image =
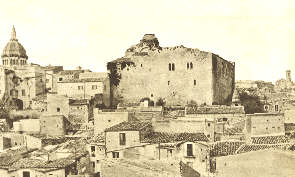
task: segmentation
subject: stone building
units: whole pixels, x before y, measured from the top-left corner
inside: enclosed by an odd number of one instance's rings
[[[13,27],[10,40],[4,48],[1,56],[2,60],[2,65],[0,68],[0,95],[3,101],[2,107],[3,106],[15,107],[17,109],[23,109],[31,107],[31,99],[45,92],[46,84],[46,73],[39,65],[30,63],[30,64],[27,63],[28,57],[24,48],[18,41],[16,38],[15,28]]]
[[[181,45],[173,47],[160,47],[158,39],[152,34],[145,34],[140,43],[132,46],[125,52],[125,56],[121,58],[112,61],[107,64],[107,68],[110,74],[112,106],[117,106],[118,103],[125,102],[138,102],[143,98],[147,97],[155,102],[160,98],[165,99],[167,105],[184,105],[193,100],[198,104],[204,104],[211,105],[212,103],[225,104],[230,102],[234,91],[235,70],[235,66],[234,62],[227,61],[215,54],[185,47]]]

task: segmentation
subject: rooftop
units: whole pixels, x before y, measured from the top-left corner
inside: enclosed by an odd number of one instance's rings
[[[186,142],[190,142],[203,141],[207,142],[209,141],[207,137],[206,137],[204,133],[175,133],[157,132],[152,132],[147,135],[140,141],[143,143],[158,143],[159,141],[162,143],[177,142],[181,141]]]
[[[243,106],[200,106],[196,107],[186,107],[186,114],[245,114],[245,112]]]
[[[139,131],[148,126],[151,126],[151,123],[149,122],[133,121],[128,121],[130,122],[124,121],[126,122],[123,122],[112,127],[108,128],[105,130],[106,132],[123,131]]]
[[[92,82],[101,82],[105,80],[105,78],[87,78],[83,79],[66,79],[62,81],[58,82],[61,83],[77,83]]]

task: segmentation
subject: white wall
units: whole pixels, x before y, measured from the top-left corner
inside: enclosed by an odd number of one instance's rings
[[[94,108],[93,112],[94,120],[94,134],[97,135],[102,132],[104,132],[105,129],[113,126],[125,121],[128,121],[128,112],[101,112],[100,114],[98,108]]]

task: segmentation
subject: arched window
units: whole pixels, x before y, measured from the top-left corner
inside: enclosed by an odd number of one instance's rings
[[[10,59],[10,65],[12,65],[12,59]]]
[[[193,64],[194,63],[190,62],[190,69],[193,69]]]
[[[175,65],[176,64],[172,63],[172,71],[176,70],[175,69]]]

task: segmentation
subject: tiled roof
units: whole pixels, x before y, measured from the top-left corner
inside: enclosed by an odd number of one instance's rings
[[[74,74],[78,73],[78,74],[83,72],[83,70],[63,70],[65,71],[60,71],[59,74],[62,75],[67,75]]]
[[[255,137],[251,137],[251,140],[252,144],[273,144],[284,143],[288,143],[289,141],[289,139],[283,135],[279,135],[281,136],[271,136]]]
[[[185,110],[175,110],[173,111],[165,111],[164,113],[164,117],[170,118],[179,117],[184,117],[185,115]]]
[[[135,107],[139,107],[140,105],[140,103],[119,103],[117,106],[117,108],[124,108]]]
[[[121,57],[123,58],[119,58],[110,62],[111,63],[118,63],[127,62],[131,62],[133,61],[129,58],[125,58]]]
[[[123,122],[112,127],[108,128],[105,130],[106,132],[123,131],[139,131],[145,127],[149,126],[150,125],[152,124],[149,122],[133,121],[125,122],[127,121]]]
[[[188,142],[203,141],[207,142],[209,141],[207,137],[206,137],[204,133],[175,133],[157,132],[152,132],[148,134],[140,141],[143,143],[158,143],[160,139],[161,144],[162,143],[165,143],[181,141]]]
[[[225,129],[224,134],[226,135],[230,135],[241,134],[242,132],[242,128],[235,127],[233,128],[229,128]]]
[[[198,107],[187,107],[186,110],[186,114],[245,114],[243,107],[239,106],[240,107],[230,106],[200,106]]]
[[[236,154],[247,153],[245,152],[256,151],[265,149],[276,148],[281,148],[286,147],[292,145],[290,144],[245,144],[241,146],[236,152]]]
[[[69,99],[69,104],[72,105],[82,105],[89,104],[87,99],[77,99],[79,100],[75,99],[76,100],[72,99]]]
[[[3,168],[8,167],[14,163],[21,159],[25,156],[27,155],[27,151],[29,153],[33,151],[35,149],[28,149],[28,150],[25,148],[19,148],[17,149],[11,149],[7,150],[4,152],[0,154],[0,168]]]
[[[83,79],[66,79],[62,81],[58,82],[61,83],[77,83],[92,82],[100,82],[105,80],[105,78],[87,78]]]
[[[237,141],[221,141],[219,142],[215,142],[209,145],[210,152],[210,156],[218,156],[231,155],[235,154],[235,153],[238,149],[239,148],[244,144],[245,144],[245,142]]]

